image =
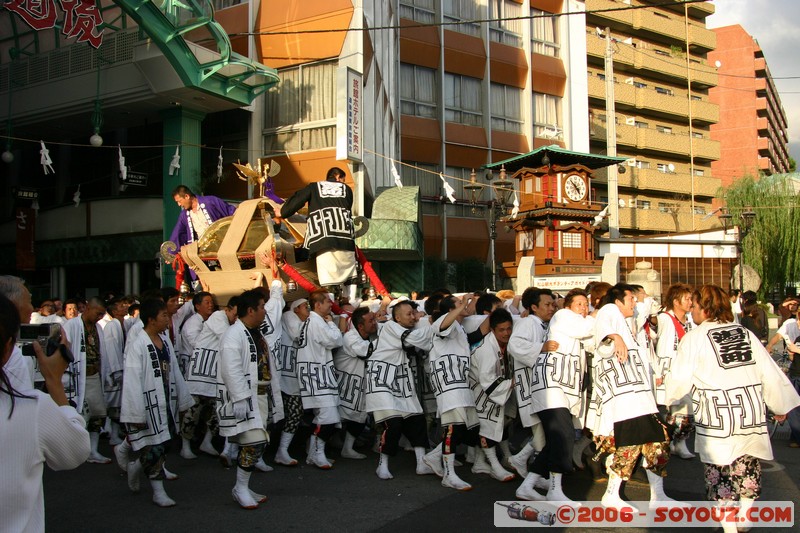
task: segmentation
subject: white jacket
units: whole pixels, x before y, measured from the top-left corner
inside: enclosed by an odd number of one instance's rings
[[[429,353],[429,361],[431,376],[431,383],[436,394],[437,410],[438,415],[457,408],[475,407],[475,401],[469,383],[470,351],[466,334],[459,321],[454,321],[446,330],[440,330],[442,322],[446,319],[446,315],[442,315],[432,325],[434,331],[432,347]]]
[[[297,363],[298,381],[304,409],[324,407],[337,407],[339,403],[338,386],[334,372],[332,349],[342,347],[342,334],[333,321],[325,321],[317,312],[311,311],[308,318],[302,326],[297,342]]]
[[[533,412],[557,408],[567,408],[575,417],[582,418],[584,403],[583,381],[586,364],[584,343],[593,340],[594,328],[594,318],[584,317],[568,309],[561,309],[555,313],[549,324],[548,339],[558,343],[558,349],[552,352],[541,353],[537,359],[532,376],[531,393],[531,408]]]
[[[123,373],[125,364],[124,360],[125,338],[123,334],[123,326],[118,320],[112,319],[102,329],[103,342],[101,356],[101,375],[106,406],[118,408],[121,406]]]
[[[506,415],[514,416],[513,399],[510,403],[513,386],[511,376],[511,364],[507,351],[504,357],[492,331],[475,348],[471,355],[469,376],[476,410],[480,425],[480,435],[497,442],[502,441],[503,431]]]
[[[608,303],[597,312],[595,327],[595,342],[596,348],[593,360],[593,402],[597,417],[591,430],[597,435],[608,436],[612,434],[614,423],[657,412],[657,408],[651,385],[651,368],[643,330],[637,331],[636,336],[630,330],[629,321],[625,319],[616,304]],[[611,334],[617,334],[621,336],[628,350],[628,358],[623,365],[614,354],[614,344],[602,345],[603,338]]]
[[[222,336],[219,355],[218,378],[218,397],[217,410],[219,418],[220,436],[232,437],[252,429],[263,429],[263,422],[257,399],[258,381],[258,357],[255,341],[241,320],[237,320]],[[243,419],[238,419],[234,416],[233,403],[243,400],[247,401],[247,413]]]
[[[74,361],[68,365],[62,379],[67,397],[70,402],[74,402],[77,411],[83,414],[86,374],[86,344],[83,318],[79,316],[67,321],[63,326],[67,339],[71,345]],[[102,354],[104,350],[104,338],[102,330],[95,324],[94,326],[97,330],[99,344],[98,348],[101,355],[101,378],[102,376]]]
[[[186,369],[186,378],[187,386],[191,394],[215,399],[217,394],[218,354],[222,337],[230,326],[228,318],[224,311],[216,311],[203,323],[203,327],[195,342],[195,347],[191,355],[189,363]]]
[[[134,338],[128,338],[125,354],[125,368],[120,422],[134,424],[147,423],[147,428],[130,431],[128,437],[134,450],[138,450],[146,446],[159,444],[171,440],[167,409],[169,409],[175,425],[174,430],[178,431],[179,417],[180,413],[190,408],[194,402],[187,388],[179,368],[174,348],[166,335],[161,335],[163,345],[169,352],[169,398],[165,393],[160,365],[155,347],[146,331],[141,329]]]
[[[334,352],[334,363],[339,395],[339,410],[341,418],[357,422],[365,422],[367,417],[364,393],[364,381],[366,362],[373,353],[376,339],[372,338],[363,339],[355,327],[353,327],[343,335],[343,346]]]
[[[767,460],[773,460],[770,438],[766,426],[765,404],[774,414],[786,414],[800,404],[800,398],[794,388],[755,335],[746,328],[737,324],[705,321],[683,336],[666,379],[666,401],[668,405],[680,402],[689,394],[693,405],[696,434],[695,447],[704,463],[727,465],[745,454]]]
[[[515,322],[513,332],[509,341],[508,349],[513,365],[516,397],[520,421],[524,427],[530,427],[539,423],[539,419],[533,410],[531,403],[531,387],[533,376],[533,368],[546,340],[547,327],[540,318],[534,315],[530,315]]]
[[[393,321],[387,321],[380,330],[376,347],[366,366],[365,393],[367,411],[392,410],[410,414],[423,414],[404,346],[411,346],[424,350],[430,349],[434,329],[429,324],[410,330]]]

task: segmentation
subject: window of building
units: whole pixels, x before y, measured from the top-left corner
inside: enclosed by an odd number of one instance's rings
[[[699,132],[693,131],[692,134],[693,137],[703,139],[704,137],[704,135],[703,134]]]
[[[651,202],[648,200],[638,200],[638,208],[644,210],[649,210],[651,207]]]
[[[550,131],[562,132],[562,98],[547,94],[533,93],[534,137],[546,137]]]
[[[660,212],[665,213],[670,213],[674,211],[677,207],[677,205],[673,203],[661,202],[658,203],[658,208]]]
[[[237,5],[241,4],[245,0],[214,0],[213,4],[215,11],[217,11]]]
[[[665,95],[673,96],[674,92],[670,89],[656,86],[655,89],[657,93]]]
[[[668,58],[671,54],[668,52],[664,50],[658,49],[654,49],[654,52],[658,55],[664,56],[668,56]]]
[[[288,152],[335,147],[336,95],[336,83],[337,61],[328,61],[319,63],[307,64],[277,71],[281,81],[266,94],[264,136],[265,149],[267,153]]]
[[[641,82],[635,81],[634,80],[633,84],[635,88],[646,88],[647,86],[647,84]]]
[[[400,63],[400,87],[401,113],[426,118],[436,118],[436,99],[435,70],[405,63]]]
[[[444,85],[445,103],[445,121],[452,122],[473,126],[482,126],[481,91],[481,81],[476,78],[445,73]]]
[[[668,134],[672,134],[672,128],[666,126],[656,125],[656,130],[661,133]]]
[[[633,162],[632,166],[636,168],[645,169],[649,169],[650,167],[650,162],[648,161],[644,161],[636,159],[634,159]]]
[[[599,79],[604,80],[606,79],[606,77],[604,73],[598,73],[597,76]]]
[[[506,85],[495,83],[491,83],[491,97],[490,101],[491,105],[492,122],[491,129],[516,133],[522,133],[522,118],[521,114],[522,96],[523,92],[522,89]]]
[[[704,176],[704,170],[702,169],[694,169],[694,175],[696,176],[700,176],[700,177]]]
[[[518,18],[522,16],[522,5],[512,0],[490,0],[490,40],[516,47],[522,47],[522,19]]]
[[[532,52],[557,57],[560,49],[558,31],[558,19],[550,14],[543,11],[531,8],[531,22]]]
[[[435,0],[401,0],[399,8],[400,17],[416,21],[422,23],[429,24],[435,22]]]
[[[699,215],[705,215],[706,211],[705,207],[701,206],[694,206],[693,211],[694,214]]]
[[[640,128],[645,128],[645,129],[649,127],[649,124],[646,122],[636,120],[634,123],[635,127]]]
[[[664,173],[668,173],[669,169],[668,164],[664,163],[657,163],[657,170],[660,172]]]
[[[562,248],[582,248],[582,243],[581,234],[572,232],[570,233],[562,232]]]
[[[410,161],[404,161],[402,165],[397,165],[404,185],[420,187],[420,196],[422,200],[421,207],[423,214],[441,214],[441,203],[434,200],[434,198],[442,196],[441,181],[438,175],[440,167],[429,164]]]
[[[473,22],[466,22],[480,19],[477,2],[474,0],[444,0],[443,5],[443,14],[444,22],[462,22],[458,24],[450,24],[445,26],[446,29],[475,36],[480,36],[480,24]]]
[[[691,96],[691,100],[696,101],[700,101],[702,100],[700,96],[692,95]]]

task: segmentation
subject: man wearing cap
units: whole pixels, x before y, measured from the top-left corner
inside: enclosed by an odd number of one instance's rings
[[[309,296],[311,311],[302,326],[297,341],[297,373],[300,392],[304,409],[311,409],[314,413],[314,427],[307,463],[322,469],[329,469],[333,466],[324,453],[325,443],[335,431],[337,425],[340,421],[338,387],[335,376],[332,350],[342,346],[342,329],[346,326],[347,316],[342,315],[337,326],[331,313],[332,302],[327,293],[323,291],[314,291]]]
[[[276,372],[280,374],[281,389],[284,411],[284,419],[278,449],[275,456],[275,463],[287,466],[294,466],[298,464],[296,460],[289,455],[289,446],[298,428],[303,415],[303,409],[297,377],[296,357],[297,353],[297,340],[302,326],[308,317],[310,313],[308,299],[300,298],[291,303],[290,309],[282,314],[281,321],[281,338],[279,350],[276,354]]]

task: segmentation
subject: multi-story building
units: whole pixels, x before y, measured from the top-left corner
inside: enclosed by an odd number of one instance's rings
[[[709,61],[718,65],[719,85],[709,91],[710,100],[720,108],[720,117],[718,123],[711,126],[711,137],[721,144],[721,156],[719,160],[712,162],[712,173],[726,185],[745,175],[757,176],[761,173],[768,175],[789,172],[789,156],[787,148],[787,119],[762,50],[757,41],[738,24],[712,30],[716,33],[717,48],[708,54]]]
[[[607,154],[607,124],[611,119],[615,122],[617,155],[629,158],[618,175],[619,227],[622,235],[684,232],[706,229],[719,224],[715,218],[706,216],[712,211],[712,202],[720,186],[720,180],[713,176],[712,163],[720,158],[719,142],[711,139],[711,126],[719,120],[719,107],[710,101],[709,90],[717,84],[718,76],[715,67],[709,63],[708,56],[715,47],[715,33],[705,27],[705,19],[715,11],[710,2],[686,4],[677,2],[673,5],[647,0],[586,0],[586,40],[588,71],[590,141],[592,153]],[[609,117],[606,110],[606,79],[607,31],[610,31],[613,68],[615,116]],[[608,202],[608,190],[604,185],[605,175],[600,171],[594,182],[597,186],[596,194],[600,203]]]
[[[394,183],[391,167],[396,167],[405,186],[419,186],[424,249],[419,256],[448,263],[474,257],[483,263],[490,259],[495,242],[497,261],[514,259],[514,234],[501,231],[492,240],[489,203],[493,196],[481,166],[549,144],[588,152],[587,96],[583,4],[566,0],[402,0],[368,3],[348,16],[350,1],[313,1],[305,3],[302,11],[289,9],[290,1],[273,2],[261,19],[267,35],[261,38],[264,63],[277,68],[282,81],[268,100],[264,135],[265,155],[298,171],[278,186],[287,193],[320,176],[319,169],[301,162],[312,159],[333,162],[335,93],[318,89],[333,86],[337,70],[344,65],[364,74],[364,164],[350,165],[366,213],[371,198]],[[414,263],[380,264],[381,272],[397,288],[419,283],[422,261]],[[361,26],[380,28],[360,33],[306,33],[287,44],[286,31]],[[280,113],[299,88],[317,88],[301,98],[301,113]],[[472,204],[471,194],[463,187],[477,171],[479,182],[487,186]],[[440,173],[454,189],[455,203],[447,201]],[[304,115],[303,104],[313,110]]]

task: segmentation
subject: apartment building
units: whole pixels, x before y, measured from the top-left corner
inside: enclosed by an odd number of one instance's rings
[[[745,175],[756,176],[763,174],[784,173],[789,171],[787,119],[763,52],[757,41],[738,24],[713,29],[718,45],[708,56],[711,63],[718,63],[719,84],[709,91],[710,101],[720,107],[720,117],[718,123],[711,126],[711,138],[720,142],[721,156],[719,160],[712,162],[712,173],[726,185]]]
[[[720,144],[711,138],[711,128],[720,118],[719,106],[711,101],[710,90],[718,84],[717,68],[708,60],[717,40],[714,32],[706,28],[705,19],[715,11],[710,2],[668,5],[650,0],[586,0],[586,37],[591,152],[607,154],[607,124],[611,119],[615,122],[617,155],[628,158],[618,175],[619,223],[621,235],[634,235],[685,232],[707,229],[718,225],[716,218],[707,216],[713,211],[712,202],[720,186],[720,180],[714,176],[712,164],[720,158]],[[609,118],[606,108],[606,75],[607,32],[610,32],[613,69],[615,116]],[[594,180],[598,202],[608,201],[607,177],[601,171]]]

